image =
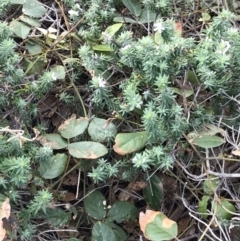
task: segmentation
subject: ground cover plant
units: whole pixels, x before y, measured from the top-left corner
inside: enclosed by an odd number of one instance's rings
[[[239,123],[240,55],[239,10],[240,6],[237,1],[117,0],[48,0],[44,1],[30,0],[0,0],[0,178],[0,240],[81,240],[108,241],[141,240],[239,240],[239,142],[240,134]]]

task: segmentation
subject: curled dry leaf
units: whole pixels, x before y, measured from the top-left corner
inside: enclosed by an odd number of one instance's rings
[[[236,156],[240,156],[240,150],[235,150],[231,152],[233,153],[232,154]]]
[[[4,238],[6,234],[6,231],[3,227],[3,221],[1,221],[5,218],[8,219],[10,215],[11,210],[9,202],[9,198],[7,198],[1,203],[0,210],[0,241],[2,241]]]

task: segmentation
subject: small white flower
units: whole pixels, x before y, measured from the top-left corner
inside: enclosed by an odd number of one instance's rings
[[[220,54],[225,54],[229,49],[231,46],[229,42],[227,41],[221,40],[221,42],[218,48],[217,52],[222,53]]]
[[[76,16],[78,16],[78,11],[70,10],[68,11],[69,15]]]
[[[163,33],[162,32],[165,28],[163,25],[163,21],[158,22],[154,23],[153,28],[153,29],[156,33],[158,30],[159,33]]]
[[[104,88],[106,85],[106,81],[102,78],[104,77],[99,76],[98,79],[98,83],[99,87]]]

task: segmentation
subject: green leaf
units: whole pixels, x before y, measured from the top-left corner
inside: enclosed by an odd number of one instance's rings
[[[43,16],[46,12],[46,10],[43,5],[39,2],[35,0],[25,0],[25,2],[23,4],[22,12],[26,15],[30,16],[31,17],[38,18]]]
[[[163,195],[163,189],[161,181],[157,176],[158,175],[154,175],[149,179],[149,183],[143,190],[143,195],[146,202],[154,209],[160,209],[161,205],[161,203]]]
[[[113,146],[115,152],[121,155],[125,155],[139,150],[143,148],[146,143],[148,139],[148,136],[146,132],[136,132],[132,133],[121,133],[117,135],[115,139],[115,143],[114,148]]]
[[[58,65],[54,67],[51,69],[52,76],[56,79],[63,79],[65,78],[65,74],[66,74],[64,66],[60,65]]]
[[[41,176],[46,179],[53,179],[59,176],[64,172],[67,162],[67,155],[63,154],[57,154],[45,161],[41,161],[40,164],[39,171]]]
[[[176,238],[178,232],[178,228],[176,223],[173,221],[169,219],[163,214],[162,213],[155,216],[154,220],[146,225],[146,229],[145,232],[148,238],[152,241],[157,241],[168,240]]]
[[[123,3],[133,15],[137,17],[141,15],[142,9],[141,3],[137,0],[122,0]]]
[[[36,19],[32,18],[31,18],[27,16],[22,15],[22,16],[19,17],[20,20],[34,27],[40,27],[41,25],[40,21]]]
[[[218,219],[223,220],[230,220],[232,217],[234,215],[229,212],[236,213],[236,209],[235,206],[228,201],[224,199],[221,199],[220,202],[215,201],[214,203],[213,201],[213,208],[215,211],[218,218]]]
[[[97,220],[101,220],[105,218],[106,216],[106,211],[105,207],[104,202],[106,202],[105,198],[101,192],[97,190],[89,194],[84,200],[84,208],[87,214],[91,217]]]
[[[194,144],[199,146],[203,148],[210,148],[217,147],[221,145],[225,142],[224,139],[221,138],[217,136],[204,135],[204,136],[194,138],[193,143]]]
[[[154,35],[154,40],[157,45],[160,45],[164,43],[164,40],[160,32],[159,34],[159,31],[156,31],[156,33]]]
[[[120,223],[125,221],[132,220],[136,219],[138,212],[137,208],[132,204],[130,202],[124,201],[118,201],[113,204],[107,215],[107,219],[110,221],[115,221],[118,223]]]
[[[186,90],[182,89],[184,90],[174,87],[170,87],[170,90],[173,92],[178,94],[182,96],[188,97],[192,95],[194,93],[193,90]]]
[[[118,240],[114,232],[111,227],[110,227],[103,222],[96,222],[93,227],[92,232],[92,241],[106,241],[104,240],[118,241]]]
[[[103,145],[97,142],[88,141],[85,141],[81,142],[77,142],[69,144],[68,149],[70,154],[75,157],[78,158],[92,159],[96,159],[103,156],[107,154],[108,152],[107,148]]]
[[[191,83],[195,85],[198,85],[199,83],[198,78],[197,80],[196,74],[192,71],[188,71],[188,75],[187,80]]]
[[[29,26],[24,23],[20,22],[16,20],[13,20],[10,24],[10,29],[19,37],[23,39],[26,39],[27,38],[29,33],[31,29]]]
[[[115,24],[111,25],[105,30],[105,33],[109,34],[112,38],[116,32],[117,33],[122,26],[124,24],[120,23]]]
[[[47,218],[47,222],[52,226],[56,228],[62,228],[70,222],[72,214],[70,213],[72,212],[67,212],[59,208],[47,208],[46,213],[46,215],[44,215],[44,218]]]
[[[219,178],[213,176],[209,176],[209,179],[207,179],[204,181],[203,188],[205,194],[209,195],[213,195],[214,192],[217,188],[220,182]]]
[[[139,22],[143,24],[148,23],[154,22],[156,20],[156,16],[157,16],[156,12],[154,12],[148,9],[144,9],[141,14],[140,19],[139,17]]]
[[[208,196],[204,195],[201,200],[198,205],[199,207],[198,206],[198,211],[202,217],[203,218],[207,218],[208,214],[207,213],[207,208],[208,202],[210,198],[210,196]]]
[[[112,222],[111,222],[107,220],[103,223],[110,227],[113,231],[118,241],[123,241],[127,239],[127,238],[126,234],[122,228]]]
[[[115,22],[128,23],[139,23],[135,20],[127,17],[116,17],[112,20]]]
[[[37,43],[31,40],[27,40],[26,43],[26,47],[29,52],[30,55],[34,55],[39,54],[43,51],[42,50],[41,46]]]
[[[202,12],[204,13],[202,13],[202,18],[199,19],[199,21],[208,22],[211,20],[211,16],[207,13]]]
[[[41,139],[40,138],[40,143],[44,146],[50,146],[53,150],[57,150],[62,149],[68,146],[68,144],[59,134],[55,133],[53,134],[47,134],[43,135]]]
[[[86,117],[83,117],[76,119],[76,115],[74,115],[69,119],[67,119],[64,123],[59,126],[58,131],[61,135],[63,137],[67,139],[69,139],[77,136],[83,133],[87,128],[89,121],[90,120]]]
[[[107,44],[99,44],[101,45],[96,45],[92,46],[93,50],[100,51],[104,51],[108,52],[113,51],[113,50],[111,46]]]
[[[91,122],[88,128],[88,132],[92,140],[98,142],[102,142],[107,140],[111,138],[115,138],[115,137],[117,134],[117,129],[115,125],[111,122],[107,120],[98,118],[95,117]]]

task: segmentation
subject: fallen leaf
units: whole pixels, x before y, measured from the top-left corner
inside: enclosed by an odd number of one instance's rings
[[[161,212],[149,210],[146,210],[146,211],[145,215],[144,212],[140,212],[139,217],[139,222],[141,231],[143,232],[145,237],[148,238],[145,234],[146,226],[149,223],[153,222],[156,216],[156,215],[161,214]]]
[[[236,150],[232,151],[232,154],[238,156],[240,156],[240,150]]]
[[[5,200],[1,203],[0,210],[0,241],[2,241],[4,238],[6,234],[6,231],[3,226],[3,219],[8,219],[10,215],[11,209],[9,202],[9,198],[5,198]],[[3,196],[4,197],[2,194],[1,197]]]
[[[64,196],[64,197],[60,199],[64,202],[68,202],[71,201],[76,200],[76,195],[75,194],[71,192],[67,192]]]

